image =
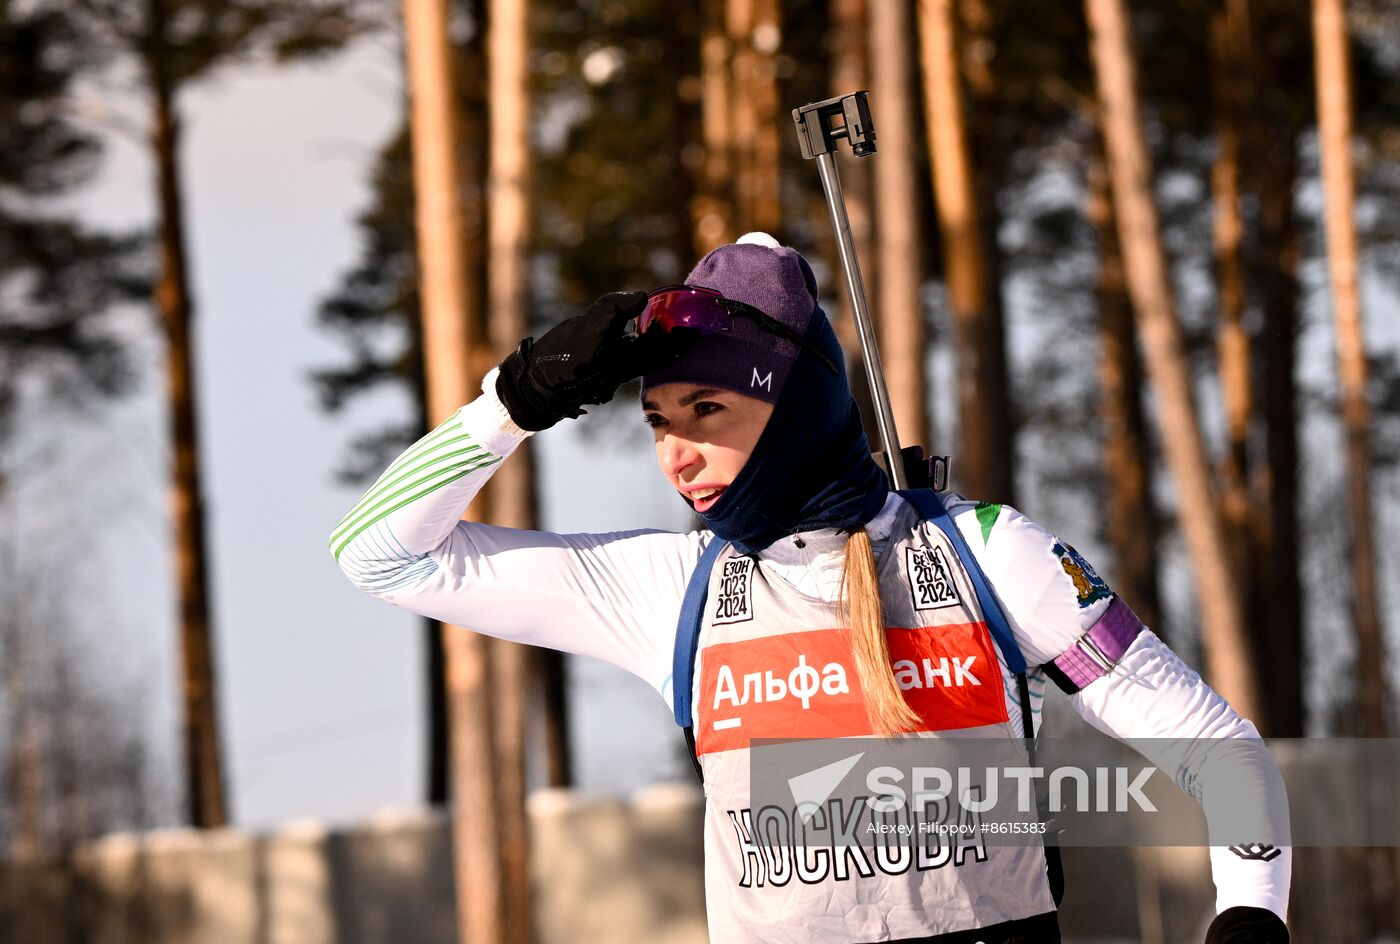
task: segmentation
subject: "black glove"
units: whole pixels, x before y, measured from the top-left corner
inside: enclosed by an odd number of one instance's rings
[[[620,384],[673,362],[694,332],[683,330],[670,332],[652,331],[640,336],[627,332],[627,323],[644,309],[647,295],[643,292],[608,293],[594,302],[583,314],[564,320],[536,340],[527,337],[501,364],[496,386],[497,394],[517,425],[532,432],[549,428],[563,418],[583,415],[582,405],[608,403]]]
[[[1233,906],[1218,914],[1209,927],[1204,944],[1289,944],[1289,933],[1287,927],[1273,912],[1262,908],[1243,906]]]

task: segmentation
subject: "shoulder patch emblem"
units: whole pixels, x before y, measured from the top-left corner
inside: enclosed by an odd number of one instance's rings
[[[1061,567],[1071,579],[1075,587],[1078,604],[1081,608],[1087,607],[1096,601],[1109,598],[1112,594],[1106,583],[1086,560],[1072,546],[1058,541],[1051,550],[1058,557]]]
[[[927,610],[959,605],[961,601],[948,560],[941,546],[927,547],[906,547],[906,566],[915,610]]]
[[[744,556],[735,556],[724,561],[721,572],[719,590],[714,604],[713,625],[724,625],[747,621],[753,619],[752,600],[752,575],[756,559]]]

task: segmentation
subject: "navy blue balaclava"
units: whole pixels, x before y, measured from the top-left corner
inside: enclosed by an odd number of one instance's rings
[[[815,279],[803,257],[764,234],[751,234],[709,253],[687,278],[687,284],[706,286],[750,304],[795,329],[837,369],[835,373],[815,355],[775,336],[731,338],[712,336],[702,339],[674,365],[643,379],[643,390],[675,380],[706,383],[754,396],[731,379],[749,375],[719,364],[727,358],[752,359],[755,342],[773,346],[766,361],[774,356],[792,365],[774,373],[783,375],[775,390],[774,410],[748,461],[711,510],[700,515],[708,527],[743,553],[756,553],[786,534],[829,528],[848,529],[864,525],[882,509],[888,490],[885,476],[873,460],[845,374],[843,351],[824,311],[818,306]]]

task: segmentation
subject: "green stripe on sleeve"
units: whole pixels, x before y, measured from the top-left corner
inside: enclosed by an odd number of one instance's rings
[[[331,536],[332,541],[336,540],[344,530],[355,525],[366,515],[371,513],[386,500],[403,491],[446,472],[459,470],[463,465],[475,461],[475,457],[490,455],[478,446],[472,445],[464,448],[433,455],[417,465],[395,474],[386,472],[379,480],[346,515]]]
[[[466,439],[470,438],[454,415],[408,448],[404,453],[394,460],[381,476],[389,475],[406,464],[415,460],[426,452],[443,445],[446,438]]]
[[[334,556],[338,560],[345,548],[367,529],[394,512],[462,478],[470,473],[493,465],[501,461],[501,457],[486,453],[480,459],[455,467],[452,475],[421,488],[444,470],[439,470],[433,474],[419,478],[412,483],[382,497],[372,509],[367,509],[353,525],[338,529],[331,539]]]

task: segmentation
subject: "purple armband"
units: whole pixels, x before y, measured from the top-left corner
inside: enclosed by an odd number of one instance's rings
[[[1094,680],[1109,673],[1122,657],[1143,627],[1139,619],[1121,598],[1115,597],[1108,608],[1096,623],[1085,632],[1062,654],[1043,666],[1048,677],[1067,694],[1073,694],[1083,689]]]

